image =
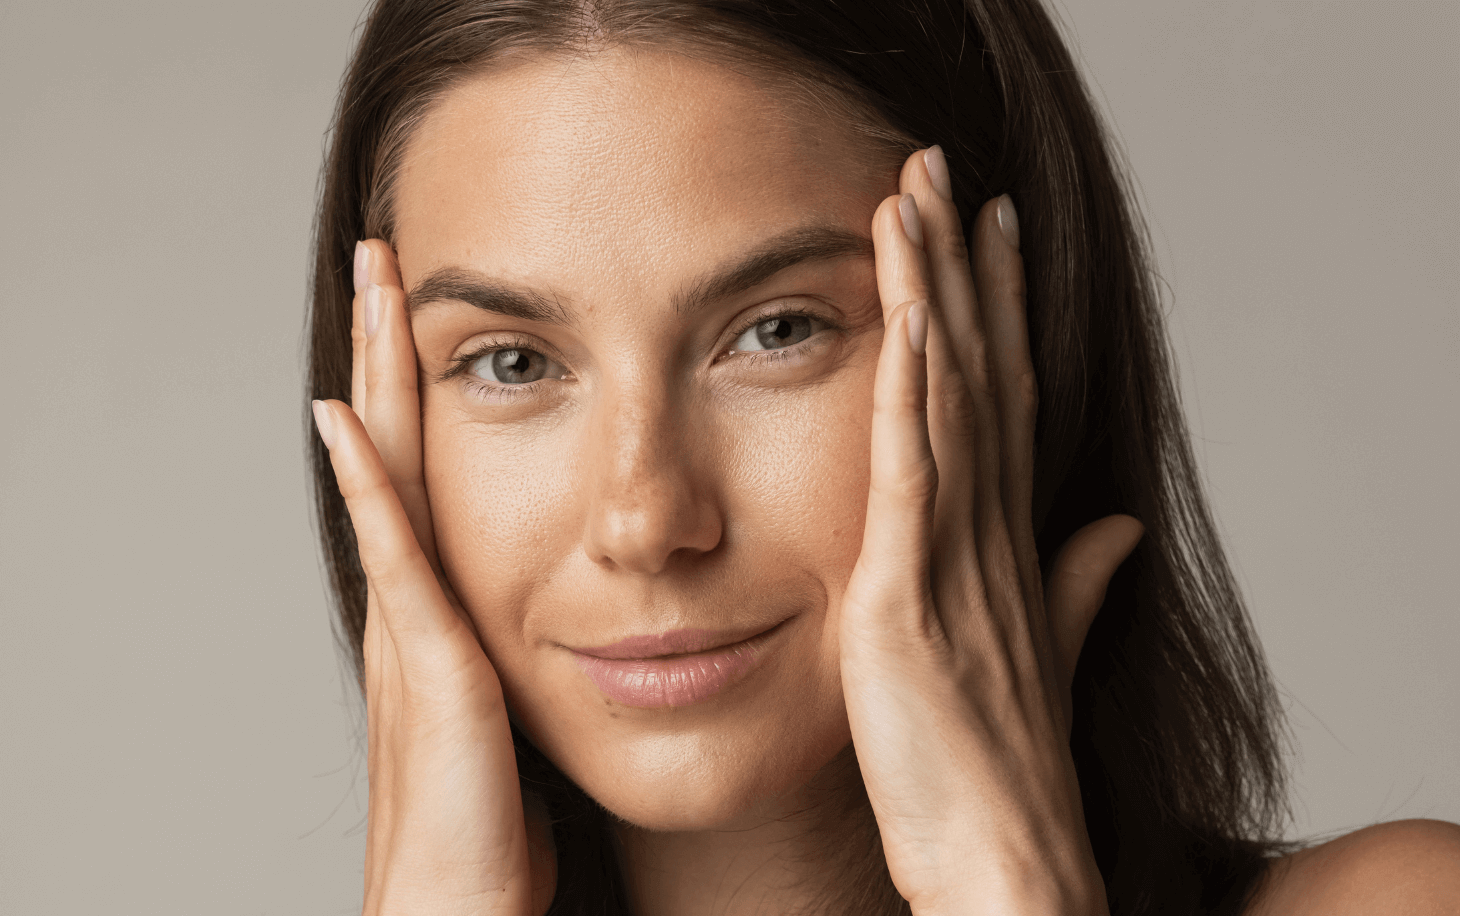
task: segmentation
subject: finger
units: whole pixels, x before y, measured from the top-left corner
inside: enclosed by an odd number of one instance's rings
[[[973,517],[976,419],[973,402],[943,322],[943,310],[934,286],[924,245],[928,236],[916,199],[911,193],[886,200],[874,218],[878,287],[886,321],[895,308],[910,301],[928,304],[926,359],[926,409],[932,451],[941,480],[940,495],[933,512],[938,544],[951,549],[973,550],[969,520]]]
[[[368,253],[367,284],[362,292],[361,320],[367,341],[364,371],[368,401],[364,412],[357,412],[378,452],[392,486],[409,517],[418,542],[433,568],[438,568],[430,510],[423,479],[421,425],[416,354],[396,260],[387,243],[378,239],[360,243]]]
[[[1047,607],[1058,670],[1066,696],[1088,631],[1104,600],[1109,583],[1117,570],[1135,548],[1144,533],[1144,525],[1129,515],[1112,515],[1089,524],[1078,530],[1062,547],[1052,564],[1046,591]]]
[[[353,270],[354,295],[352,303],[352,352],[351,407],[361,414],[366,409],[367,397],[365,362],[367,343],[363,320],[363,292],[368,283],[371,252],[364,242],[357,242],[354,255]]]
[[[989,358],[978,293],[962,231],[961,219],[951,199],[951,180],[940,148],[933,147],[910,156],[899,179],[902,189],[916,198],[924,224],[929,272],[934,282],[935,296],[949,342],[949,348],[964,385],[963,424],[967,429],[966,448],[973,456],[971,466],[977,476],[969,476],[970,517],[978,520],[978,540],[985,554],[1008,538],[1002,502],[988,495],[1001,493],[1000,431],[989,371]],[[935,423],[934,442],[937,446],[939,429]]]
[[[869,489],[862,548],[843,609],[842,626],[865,631],[843,642],[844,648],[883,642],[890,631],[913,637],[942,633],[932,603],[929,574],[934,509],[937,503],[940,472],[929,435],[928,404],[928,353],[931,313],[927,289],[915,267],[919,252],[906,233],[899,196],[883,200],[872,220],[879,286],[884,310],[884,333],[874,382]]]
[[[928,305],[922,300],[905,303],[895,309],[887,322],[874,387],[869,494],[862,549],[857,566],[858,585],[872,594],[892,599],[877,602],[876,614],[890,608],[894,616],[865,621],[878,628],[885,623],[920,631],[926,624],[923,609],[931,605],[928,574],[934,504],[937,496],[939,475],[929,439],[927,412],[926,334]]]
[[[438,651],[436,640],[451,636],[465,625],[450,606],[412,531],[410,521],[393,489],[381,460],[355,412],[339,401],[316,401],[314,407],[317,426],[330,454],[337,481],[355,529],[361,563],[381,614],[381,620],[397,652],[407,656],[425,640],[430,640],[429,652]],[[456,645],[459,640],[450,640],[442,645]]]
[[[900,190],[914,195],[923,222],[928,265],[941,317],[962,375],[971,389],[987,389],[983,329],[981,324],[977,294],[959,213],[951,198],[951,181],[941,149],[935,146],[909,157],[900,176]]]
[[[1026,595],[1035,596],[1038,582],[1037,551],[1033,536],[1032,507],[1037,387],[1030,351],[1026,307],[1026,286],[1022,259],[1018,249],[1017,215],[1008,194],[984,204],[976,221],[974,270],[983,328],[986,335],[991,389],[998,410],[1000,437],[1000,494],[1019,558]]]
[[[962,222],[950,196],[948,169],[937,146],[909,155],[899,179],[903,193],[911,194],[923,221],[927,266],[949,357],[963,383],[958,387],[948,386],[948,394],[957,394],[941,411],[961,428],[962,447],[971,457],[968,476],[969,512],[958,522],[965,522],[984,506],[983,492],[999,492],[999,445],[996,414],[988,392],[988,375],[983,330]],[[998,514],[984,513],[982,529],[1001,523]],[[933,421],[933,446],[936,451],[940,433],[953,434]],[[939,402],[939,391],[934,380],[934,403]]]

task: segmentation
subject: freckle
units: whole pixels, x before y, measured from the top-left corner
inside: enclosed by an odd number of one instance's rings
[[[616,719],[621,717],[619,713],[613,712],[614,713],[610,713],[611,718],[612,718]]]

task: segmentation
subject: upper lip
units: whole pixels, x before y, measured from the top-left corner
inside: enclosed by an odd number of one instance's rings
[[[695,653],[736,644],[770,631],[785,621],[781,621],[769,626],[761,624],[735,629],[704,629],[690,628],[676,629],[660,634],[633,635],[606,645],[593,647],[569,647],[572,652],[609,660],[649,659],[663,656]]]

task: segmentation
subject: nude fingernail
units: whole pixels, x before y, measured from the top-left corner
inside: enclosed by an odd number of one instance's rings
[[[368,283],[371,256],[370,249],[362,242],[357,242],[354,255],[353,270],[353,278],[354,290],[357,292]]]
[[[920,217],[915,199],[912,194],[902,194],[899,201],[898,208],[905,234],[914,245],[921,249],[923,245],[923,235]]]
[[[1019,218],[1009,195],[1005,194],[998,199],[997,216],[1000,230],[1007,243],[1015,250],[1019,250],[1020,245]]]
[[[372,284],[366,289],[364,301],[364,327],[367,338],[373,337],[379,325],[383,302],[382,288],[377,284]]]
[[[909,346],[915,354],[920,356],[925,355],[928,331],[928,316],[926,303],[916,302],[908,307],[908,311],[905,319]]]
[[[951,201],[952,197],[951,180],[945,157],[940,146],[935,145],[924,151],[924,164],[933,188],[944,200]]]
[[[316,399],[312,401],[312,408],[317,429],[322,440],[328,449],[333,449],[335,436],[332,422],[332,417],[329,407],[324,401]]]

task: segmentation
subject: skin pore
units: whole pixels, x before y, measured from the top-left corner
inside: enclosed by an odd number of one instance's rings
[[[496,669],[516,723],[577,783],[626,823],[618,833],[636,913],[792,912],[809,907],[838,879],[824,845],[850,826],[837,820],[859,789],[839,671],[836,610],[863,541],[873,380],[883,331],[868,225],[880,200],[898,191],[898,164],[827,114],[781,102],[755,81],[727,68],[663,51],[613,49],[588,55],[526,57],[452,89],[413,134],[394,194],[394,239],[420,367],[424,468],[441,563]],[[758,632],[783,621],[753,679],[705,702],[681,708],[633,708],[607,699],[580,671],[568,650],[685,627]]]

